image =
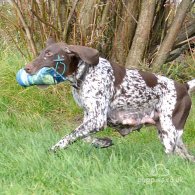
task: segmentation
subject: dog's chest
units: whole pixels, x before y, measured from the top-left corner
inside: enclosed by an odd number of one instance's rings
[[[96,107],[99,105],[109,101],[113,95],[114,91],[114,78],[113,71],[111,65],[106,59],[100,58],[99,64],[97,66],[91,67],[90,67],[88,72],[80,88],[78,89],[73,88],[73,96],[78,105],[82,107],[86,110],[85,106]]]

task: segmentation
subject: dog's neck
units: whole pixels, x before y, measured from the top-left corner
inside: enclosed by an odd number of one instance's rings
[[[78,68],[76,72],[71,75],[67,77],[71,84],[75,89],[80,89],[80,88],[82,84],[85,79],[85,77],[89,69],[89,65],[86,63],[80,60],[78,64]]]

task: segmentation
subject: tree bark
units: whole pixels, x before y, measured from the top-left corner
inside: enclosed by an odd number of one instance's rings
[[[96,4],[96,0],[92,0],[88,1],[84,1],[84,2],[81,8],[80,13],[79,19],[81,31],[81,35],[82,39],[81,41],[84,45],[85,44],[87,37],[90,25],[91,23],[92,25],[93,19],[94,5]]]
[[[130,44],[132,41],[136,26],[139,7],[139,1],[137,0],[130,0],[132,1],[127,0],[123,2],[122,15],[120,23],[118,26],[117,30],[115,33],[115,37],[113,43],[112,56],[111,58],[112,60],[117,62],[122,65],[125,65],[126,60],[128,53]]]
[[[191,4],[191,0],[183,0],[179,6],[177,10],[176,15],[164,40],[161,45],[157,54],[152,64],[152,68],[153,66],[154,70],[158,70],[162,64],[166,62],[167,57],[168,57],[171,50],[173,46],[179,32],[181,28],[187,12],[189,7]]]
[[[142,0],[140,13],[137,27],[134,38],[133,39],[132,45],[127,58],[126,63],[126,67],[139,67],[140,64],[142,64],[143,56],[144,58],[144,53],[148,43],[152,24],[154,17],[155,10],[156,0]]]
[[[191,19],[193,20],[191,21],[186,24],[185,25],[183,29],[182,29],[178,35],[174,45],[174,47],[181,46],[185,41],[186,40],[189,38],[192,38],[190,37],[195,36],[195,19]]]

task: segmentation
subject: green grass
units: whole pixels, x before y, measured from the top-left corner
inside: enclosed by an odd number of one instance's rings
[[[24,89],[16,84],[15,77],[16,71],[26,62],[17,54],[10,53],[10,51],[5,50],[0,53],[0,118],[0,194],[14,195],[43,194],[49,195],[58,194],[72,194],[85,195],[89,194],[98,195],[157,194],[195,194],[195,164],[186,161],[174,156],[168,156],[164,154],[162,146],[157,137],[157,133],[154,128],[150,127],[144,129],[140,132],[135,132],[123,138],[109,128],[107,132],[99,132],[99,136],[105,135],[113,138],[115,145],[107,149],[96,149],[85,143],[78,141],[66,150],[62,150],[56,154],[49,153],[48,149],[63,136],[78,125],[82,117],[82,112],[75,104],[72,98],[69,86],[64,84],[49,88],[45,90],[40,90],[35,87]],[[195,154],[195,99],[194,97],[192,110],[186,125],[186,129],[184,135],[184,139],[190,151]]]

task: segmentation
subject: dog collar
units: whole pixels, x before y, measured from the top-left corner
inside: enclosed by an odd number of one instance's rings
[[[64,58],[61,58],[59,54],[58,57],[59,58],[52,60],[55,62],[56,62],[54,70],[55,70],[56,74],[54,76],[56,79],[57,80],[61,79],[66,80],[67,78],[65,76],[66,71],[67,67],[65,63],[64,62]],[[58,67],[61,65],[63,65],[63,69],[62,73],[59,73],[58,71]]]
[[[58,83],[63,81],[68,80],[71,82],[73,87],[77,89],[79,89],[81,85],[84,80],[89,68],[89,65],[85,63],[82,60],[78,65],[78,67],[84,63],[84,68],[79,77],[80,78],[76,78],[76,75],[75,75],[73,80],[70,78],[65,76],[66,71],[67,67],[65,63],[64,62],[64,58],[61,58],[59,54],[58,57],[58,58],[53,60],[55,63],[56,61],[55,68],[53,68],[53,74],[52,74],[54,78],[57,82]],[[63,65],[63,69],[62,73],[59,73],[58,70],[59,65]],[[73,81],[74,80],[76,81]]]

